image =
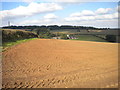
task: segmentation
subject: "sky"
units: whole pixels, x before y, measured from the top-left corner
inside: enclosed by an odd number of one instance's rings
[[[24,0],[20,1],[18,0],[13,2],[9,0],[10,1],[5,0],[7,1],[2,0],[0,3],[2,6],[0,10],[0,20],[2,21],[0,24],[0,26],[7,26],[9,21],[11,25],[23,25],[21,26],[28,25],[66,25],[85,26],[89,26],[105,28],[117,28],[118,26],[118,15],[119,11],[118,8],[119,8],[117,0],[114,0],[114,3],[112,0],[104,1],[103,2],[95,0],[91,1],[84,0],[84,2],[80,2],[80,0],[40,0]]]

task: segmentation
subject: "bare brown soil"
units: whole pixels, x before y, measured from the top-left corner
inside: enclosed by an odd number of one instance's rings
[[[118,87],[118,44],[114,43],[106,43],[83,41],[74,41],[58,40],[40,39],[36,39],[38,40],[34,40],[17,45],[10,48],[4,52],[3,53],[2,70],[3,68],[3,85],[2,83],[3,88],[113,88]]]

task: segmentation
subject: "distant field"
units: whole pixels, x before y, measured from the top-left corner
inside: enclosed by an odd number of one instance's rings
[[[50,30],[50,32],[56,35],[60,35],[64,34],[68,35],[67,34],[71,35],[72,33],[76,38],[79,38],[77,39],[70,39],[72,40],[76,40],[89,41],[104,42],[108,42],[108,41],[104,39],[106,39],[106,35],[97,35],[99,37],[94,36],[96,35],[90,35],[92,34],[89,35],[89,33],[95,33],[93,32],[99,33],[97,32],[103,33],[101,32],[106,33],[108,32],[104,32],[107,30],[101,31],[103,30],[89,30],[89,32],[86,30],[80,30],[80,32],[77,32],[77,29],[62,29],[60,30]],[[15,41],[16,39],[19,40],[20,39],[33,38],[37,36],[35,33],[36,32],[26,31],[24,30],[26,29],[20,30],[22,29],[0,29],[1,30],[3,30],[4,31],[3,36],[3,43],[5,41],[10,42],[11,41]],[[79,34],[79,33],[82,35],[74,35],[75,34]],[[88,35],[84,35],[84,34],[88,34]],[[110,33],[112,33],[111,31]]]
[[[111,42],[112,39],[112,42],[116,42],[116,38],[115,40],[114,36],[117,35],[117,30],[80,30],[80,32],[77,32],[77,29],[63,29],[61,30],[51,30],[52,33],[57,34],[67,34],[71,35],[71,34],[79,39],[70,39],[72,40],[76,40],[89,41],[104,42]],[[105,37],[110,35],[114,35],[108,39],[108,38]]]
[[[62,29],[58,30],[52,30],[50,31],[55,33],[56,32],[62,33],[60,32],[65,33],[67,32],[69,34],[70,33],[74,33],[79,34],[77,33],[82,34],[89,34],[87,35],[91,34],[102,35],[118,35],[118,30],[79,30],[79,31],[78,33],[78,29]]]
[[[63,34],[75,33],[77,32],[77,29],[63,29],[59,30],[51,30],[52,33],[65,33]]]
[[[0,29],[1,30],[6,30],[17,31],[25,31],[25,29]]]
[[[76,37],[79,39],[70,39],[73,40],[78,40],[87,41],[91,41],[104,42],[109,42],[101,38],[91,35],[77,35]]]

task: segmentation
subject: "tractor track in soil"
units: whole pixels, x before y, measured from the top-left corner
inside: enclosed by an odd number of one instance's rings
[[[53,40],[45,39],[36,39],[38,40],[34,40],[16,45],[3,52],[2,69],[2,79],[3,77],[2,83],[2,87],[5,88],[117,88],[118,86],[118,44],[116,43],[107,43],[83,41],[57,40],[51,39]]]

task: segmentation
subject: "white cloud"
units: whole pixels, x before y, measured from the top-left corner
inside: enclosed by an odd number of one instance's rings
[[[106,20],[117,19],[118,17],[117,13],[113,13],[113,14],[100,15],[96,15],[95,18],[95,20]]]
[[[8,10],[0,11],[0,13],[2,13],[0,17],[1,18],[3,19],[3,23],[6,19],[6,23],[3,25],[7,25],[6,24],[10,19],[14,21],[13,22],[11,21],[14,25],[56,25],[86,25],[100,27],[112,27],[117,26],[117,20],[118,16],[117,7],[114,12],[113,9],[109,8],[100,8],[95,11],[88,10],[84,10],[80,12],[76,12],[69,15],[68,17],[64,18],[63,19],[64,14],[60,19],[60,15],[59,17],[52,13],[55,11],[63,9],[61,5],[63,4],[53,3],[31,3],[27,6],[20,6],[11,10]],[[42,14],[43,13],[46,15],[42,17],[39,16],[31,18],[24,18],[23,17],[30,17],[38,14]],[[20,19],[21,21],[16,20],[16,19]],[[22,21],[22,17],[23,18],[23,19]],[[72,0],[71,1],[72,3]]]
[[[73,13],[68,17],[65,18],[66,21],[88,21],[91,20],[89,21],[94,20],[102,20],[113,19],[117,19],[118,17],[118,13],[116,12],[113,13],[109,12],[113,9],[109,8],[100,8],[95,11],[94,12],[89,10],[84,10],[80,12]]]
[[[105,14],[109,13],[111,13],[109,12],[113,10],[110,8],[100,8],[96,10],[96,13],[101,14]]]
[[[46,14],[46,15],[38,19],[27,20],[21,21],[23,22],[18,22],[17,25],[42,25],[45,24],[43,25],[50,24],[54,23],[55,24],[57,20],[58,15],[57,17],[55,14],[51,13],[50,14]]]
[[[112,28],[110,27],[115,28],[119,27],[118,26],[118,20],[112,19],[113,20],[109,19],[111,20],[94,20],[96,21],[93,20],[89,22],[90,21],[77,22],[75,22],[82,26],[90,26],[99,27],[103,27]]]
[[[80,13],[83,15],[87,16],[91,16],[95,15],[93,11],[88,10],[84,10]]]
[[[26,17],[38,14],[42,13],[51,12],[58,10],[64,9],[61,7],[61,6],[55,3],[39,3],[41,4],[35,3],[31,3],[27,6],[20,6],[14,9],[10,10],[8,10],[0,11],[0,13],[2,13],[0,17],[1,18],[4,20],[5,19],[18,19],[22,17]]]
[[[83,10],[83,11],[70,14],[68,17],[64,18],[65,21],[74,25],[84,25],[88,26],[103,27],[118,27],[118,12],[116,10],[109,8],[104,8],[101,10],[102,9],[97,9],[96,11],[92,11],[88,10],[90,11]],[[101,13],[98,13],[97,11],[101,11]],[[113,12],[110,12],[111,11]]]
[[[56,22],[58,22],[57,18],[58,20],[58,16],[54,15],[56,14],[50,13],[48,14],[47,14],[44,16],[40,18],[36,19],[30,19],[24,20],[21,22],[16,22],[16,25],[43,25],[52,24],[56,24]]]
[[[64,19],[67,21],[72,21],[70,22],[74,21],[72,22],[77,21],[87,21],[96,19],[92,16],[82,16],[80,17],[68,17]]]
[[[106,14],[101,16],[102,15],[90,16],[86,16],[76,17],[68,18],[69,22],[65,20],[62,18],[63,19],[59,18],[56,19],[44,18],[32,20],[26,20],[22,22],[17,22],[19,23],[15,25],[76,25],[87,26],[102,27],[116,27],[114,28],[118,27],[118,23],[117,21],[119,20],[113,18],[117,18],[118,17],[117,14],[119,13],[115,12],[117,13],[110,14]],[[48,14],[44,16],[50,15]]]
[[[58,17],[56,15],[51,13],[52,14],[48,14],[43,17],[46,19],[56,19]]]
[[[88,10],[84,10],[81,12],[74,13],[69,16],[74,17],[87,16],[94,16],[96,14],[92,11]]]
[[[106,28],[111,27],[116,27],[114,28],[118,27],[118,21],[114,19],[104,20],[93,20],[89,21],[85,20],[87,21],[83,20],[82,22],[80,21],[71,22],[67,22],[64,20],[60,19],[55,21],[52,19],[40,19],[38,20],[28,20],[20,23],[17,25],[74,25],[87,26],[102,27],[108,27]],[[52,21],[49,21],[50,20]]]
[[[53,23],[56,24],[53,22],[56,22],[52,19],[36,19],[34,20],[26,20],[21,22],[15,23],[18,25],[45,25],[49,24],[49,25]]]

